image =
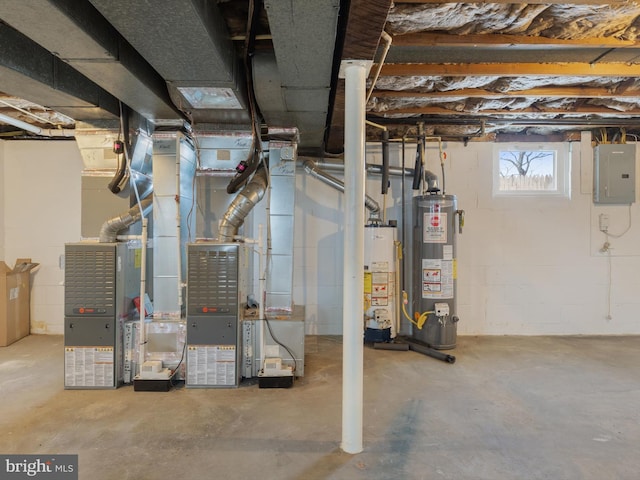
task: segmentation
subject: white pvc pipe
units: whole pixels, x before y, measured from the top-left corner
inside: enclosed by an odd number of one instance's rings
[[[368,102],[372,94],[386,59],[389,50],[392,42],[392,37],[383,30],[381,36],[385,43],[382,55],[377,67],[374,77],[372,80],[370,89],[366,97],[365,103],[369,103]],[[386,130],[386,127],[380,127],[382,128]],[[372,125],[377,126],[376,123]]]
[[[0,122],[5,123],[35,134],[50,137],[71,137],[75,136],[75,129],[43,129],[34,125],[27,123],[10,116],[0,113]]]
[[[263,225],[259,224],[258,244],[259,254],[259,321],[259,339],[261,343],[260,347],[259,362],[259,369],[263,368],[265,356],[265,319],[266,286],[265,255],[263,229]]]
[[[182,134],[178,133],[176,141],[176,159],[175,163],[176,169],[176,219],[177,263],[177,275],[178,315],[181,315],[183,302],[182,287],[182,267],[181,216],[181,181],[180,176],[181,144]]]
[[[353,454],[363,452],[363,352],[364,242],[364,232],[365,218],[364,210],[365,188],[365,128],[366,68],[361,64],[346,62],[345,67],[345,192],[344,224],[343,331],[343,380],[342,411],[342,440],[341,447],[344,452]]]
[[[147,259],[148,219],[143,216],[142,221],[141,248],[141,259],[140,266],[141,270],[140,275],[140,308],[139,337],[139,375],[142,376],[142,366],[145,361],[146,342],[145,327],[145,321],[146,313],[145,304],[146,282],[146,261]]]

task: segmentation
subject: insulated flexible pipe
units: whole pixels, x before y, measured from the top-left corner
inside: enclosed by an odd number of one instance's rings
[[[116,242],[118,232],[139,221],[143,215],[147,216],[153,205],[153,196],[149,195],[140,202],[140,205],[136,205],[132,207],[126,212],[118,216],[112,218],[103,223],[99,236],[99,242],[104,243]]]
[[[260,167],[247,185],[234,199],[229,206],[221,221],[218,232],[218,240],[221,242],[232,242],[240,227],[243,223],[245,218],[257,203],[263,198],[268,185],[268,173],[266,168]]]

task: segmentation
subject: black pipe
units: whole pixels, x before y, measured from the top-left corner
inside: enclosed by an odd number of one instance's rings
[[[451,364],[455,363],[456,357],[452,355],[446,354],[442,352],[437,350],[417,343],[407,339],[406,342],[409,345],[409,349],[437,359]]]
[[[108,184],[108,188],[112,193],[117,194],[121,192],[121,187],[120,185],[125,176],[126,172],[126,160],[124,153],[118,155],[120,160],[116,171],[113,178]]]
[[[382,175],[381,184],[382,182],[381,194],[383,195],[387,194],[389,186],[389,134],[388,130],[384,130],[382,134]]]
[[[377,342],[373,344],[373,349],[388,350],[401,351],[405,351],[409,350],[409,346],[407,343],[399,342]]]
[[[420,143],[418,143],[416,154],[416,159],[414,169],[414,173],[412,187],[413,190],[419,190],[422,179],[423,173],[423,162],[421,148]]]

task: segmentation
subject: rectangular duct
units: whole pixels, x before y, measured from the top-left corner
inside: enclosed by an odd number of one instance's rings
[[[194,201],[193,180],[196,168],[195,149],[189,140],[180,133],[154,134],[153,153],[154,204],[153,210],[154,266],[153,270],[154,304],[155,316],[180,316],[182,304],[183,292],[182,282],[186,275],[186,245],[189,235],[195,233],[195,215],[189,215]]]
[[[271,225],[272,247],[270,252],[266,291],[266,307],[268,312],[291,312],[293,305],[293,250],[294,228],[295,192],[295,166],[297,157],[296,144],[271,142],[269,146],[270,182],[270,201],[269,220]]]

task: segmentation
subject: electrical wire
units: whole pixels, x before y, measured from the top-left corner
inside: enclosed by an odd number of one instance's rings
[[[183,362],[185,357],[186,347],[186,340],[183,346],[182,354],[180,360],[170,376],[169,380],[172,386],[175,386],[174,382],[173,384],[173,379],[177,374],[179,372],[179,368]]]
[[[427,311],[423,312],[418,316],[417,320],[412,319],[409,315],[406,308],[407,293],[403,291],[402,312],[403,310],[404,315],[411,323],[415,325],[421,330],[426,322],[428,318],[429,314],[436,313],[433,311]]]
[[[197,178],[197,174],[201,167],[201,151],[198,137],[194,129],[191,136],[193,140],[196,157],[196,162],[195,171],[192,179],[191,190],[191,202],[190,209],[187,215],[187,237],[188,241],[192,242],[193,238],[191,228],[191,218],[193,214],[196,204],[196,196],[195,194]]]
[[[284,348],[291,357],[294,363],[294,367],[292,373],[295,373],[297,369],[297,362],[295,357],[290,349],[284,344],[277,339],[273,332],[269,321],[267,317],[265,315],[265,321],[272,339],[280,346]]]
[[[612,264],[611,249],[607,247],[608,265],[608,292],[607,311],[607,315],[606,319],[611,321],[612,317],[611,309],[612,287]]]
[[[600,251],[606,251],[608,259],[608,298],[607,315],[606,319],[611,321],[612,317],[611,307],[612,289],[612,259],[610,243],[610,237],[613,238],[618,239],[622,237],[627,233],[628,233],[632,226],[631,204],[629,204],[628,209],[628,224],[626,228],[622,233],[618,234],[613,234],[606,230],[602,231],[605,235],[606,239],[605,248]]]
[[[630,230],[632,225],[631,204],[629,204],[628,209],[628,225],[624,231],[622,233],[618,234],[613,234],[607,231],[605,233],[607,237],[607,241],[609,236],[613,238],[618,239],[624,236]]]

